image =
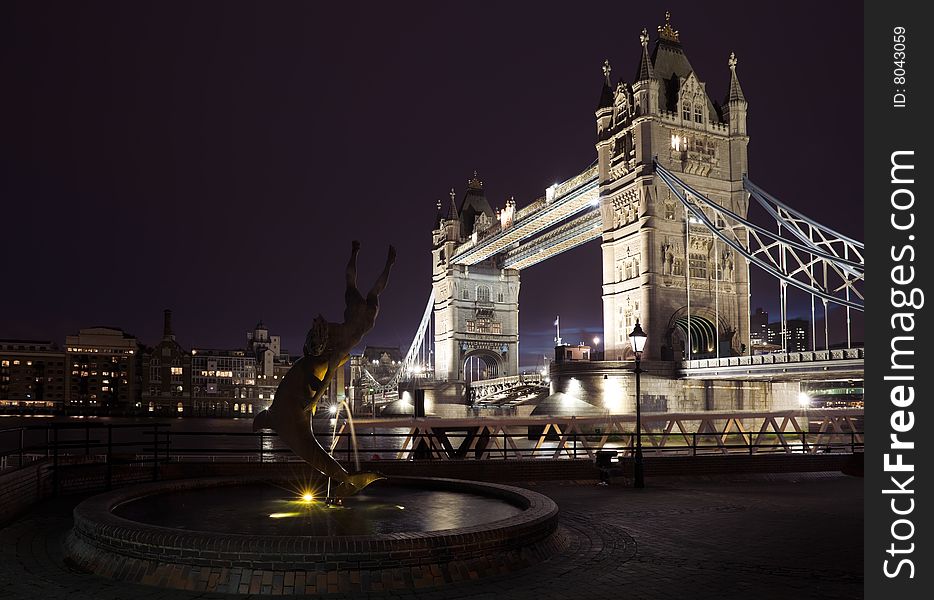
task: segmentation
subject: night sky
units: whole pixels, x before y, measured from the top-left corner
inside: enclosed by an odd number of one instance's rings
[[[364,342],[407,347],[430,291],[430,233],[438,201],[454,186],[460,195],[475,168],[494,208],[513,195],[520,208],[541,195],[547,186],[575,175],[595,160],[595,118],[604,58],[610,58],[613,76],[631,80],[637,68],[643,26],[653,34],[669,8],[687,54],[713,100],[723,100],[729,82],[728,55],[737,52],[738,74],[749,104],[749,176],[768,191],[817,219],[862,240],[862,5],[844,11],[833,3],[787,2],[738,5],[669,2],[651,7],[623,2],[448,3],[26,2],[0,5],[0,63],[3,72],[0,207],[2,274],[0,337],[62,340],[82,327],[102,324],[122,327],[150,345],[161,337],[161,309],[173,308],[176,334],[185,347],[242,347],[246,331],[261,319],[296,353],[315,314],[339,321],[343,308],[343,271],[352,238],[361,239],[360,287],[369,289],[392,242],[400,254],[376,326]],[[596,241],[522,272],[520,315],[522,365],[531,366],[550,350],[554,316],[560,313],[566,342],[602,335],[600,249]],[[777,284],[755,275],[752,306],[762,306],[777,316]],[[793,301],[793,313],[810,313],[803,296]]]

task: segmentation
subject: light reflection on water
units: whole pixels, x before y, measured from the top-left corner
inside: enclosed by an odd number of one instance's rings
[[[122,505],[114,511],[117,515],[139,522],[180,529],[229,533],[276,535],[369,535],[417,531],[422,532],[465,527],[499,520],[520,513],[520,509],[501,500],[465,493],[404,487],[381,483],[345,500],[343,507],[328,506],[319,500],[304,501],[296,494],[273,484],[256,484],[180,491],[145,497]]]

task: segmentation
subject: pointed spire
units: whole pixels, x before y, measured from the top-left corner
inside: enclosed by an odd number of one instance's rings
[[[608,59],[604,61],[603,67],[604,79],[600,100],[597,109],[598,110],[614,106],[613,105],[614,94],[611,85],[611,81],[610,77],[611,67]]]
[[[648,53],[648,48],[649,36],[646,28],[643,28],[640,37],[642,48],[642,55],[640,63],[639,70],[637,74],[636,81],[644,81],[654,79],[654,68]]]
[[[729,91],[726,102],[728,103],[735,101],[745,102],[746,101],[736,73],[736,67],[738,63],[734,52],[731,53],[728,63],[731,73],[731,79]]]
[[[452,187],[449,194],[451,201],[451,206],[449,212],[448,219],[458,219],[458,210],[456,204],[456,193],[454,188]]]

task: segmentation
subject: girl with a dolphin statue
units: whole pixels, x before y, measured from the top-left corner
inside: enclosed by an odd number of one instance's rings
[[[289,448],[314,468],[337,483],[331,487],[330,497],[339,498],[355,494],[371,483],[384,477],[375,473],[349,473],[317,442],[310,424],[318,403],[338,369],[345,365],[351,351],[372,328],[379,310],[379,296],[386,286],[396,255],[394,247],[390,245],[384,269],[365,298],[356,287],[356,260],[361,244],[355,240],[352,244],[352,252],[346,270],[344,323],[329,323],[320,315],[316,318],[306,337],[302,358],[295,362],[277,387],[272,405],[255,416],[252,430],[273,429]]]

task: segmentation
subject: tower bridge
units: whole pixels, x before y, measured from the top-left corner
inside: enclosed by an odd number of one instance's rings
[[[572,178],[552,186],[521,209],[512,201],[495,211],[485,197],[483,184],[476,172],[459,199],[453,189],[446,209],[439,203],[432,248],[432,284],[425,313],[392,386],[416,377],[438,409],[445,402],[462,408],[469,388],[479,380],[519,381],[518,314],[521,271],[587,242],[601,239],[605,362],[588,365],[552,365],[549,403],[614,412],[631,409],[630,374],[634,355],[627,336],[637,321],[649,336],[643,359],[650,365],[647,392],[672,409],[754,408],[783,410],[796,396],[798,380],[813,378],[862,378],[862,351],[847,350],[844,354],[826,348],[828,306],[845,307],[849,348],[851,310],[862,310],[863,244],[815,221],[772,196],[748,179],[748,103],[740,83],[735,54],[727,62],[728,92],[721,103],[712,100],[667,17],[653,41],[643,28],[635,77],[614,79],[609,61],[604,62],[602,87],[594,115],[596,161]],[[759,268],[779,282],[783,349],[787,352],[787,301],[789,287],[803,291],[811,297],[812,328],[823,311],[825,349],[817,348],[813,331],[811,353],[765,358],[750,356],[750,267]],[[750,202],[760,206],[768,223],[748,221]],[[733,387],[710,382],[732,379]]]

